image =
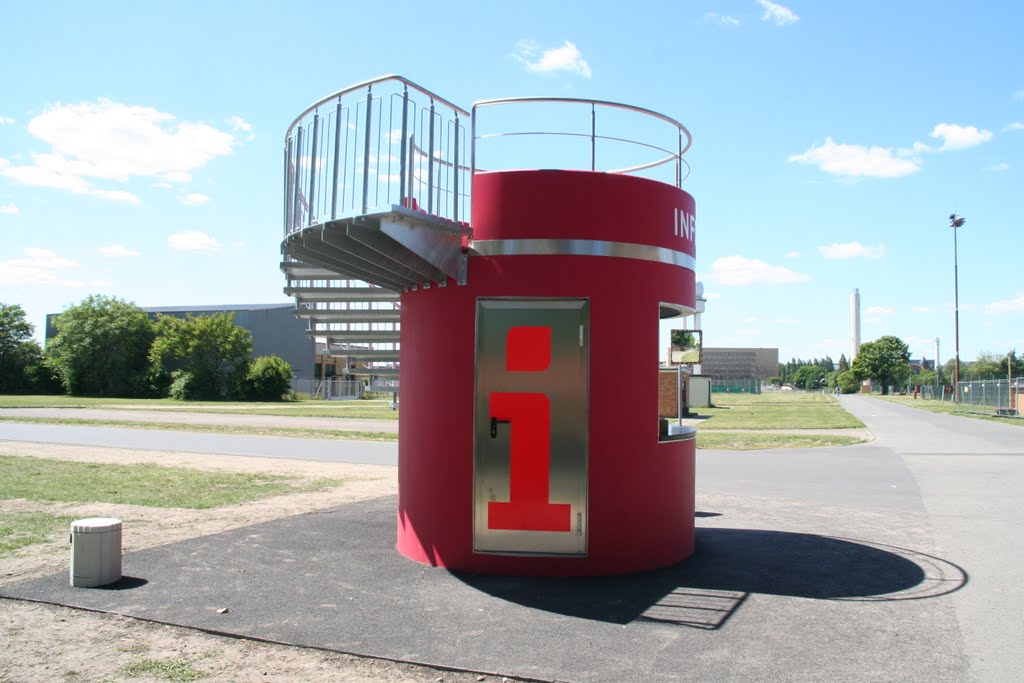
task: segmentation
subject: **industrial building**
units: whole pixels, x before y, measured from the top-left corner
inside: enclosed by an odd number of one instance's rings
[[[762,380],[778,373],[779,348],[744,348],[704,347],[702,355],[701,371],[703,375],[711,376],[716,383],[722,380],[730,380],[751,379]]]

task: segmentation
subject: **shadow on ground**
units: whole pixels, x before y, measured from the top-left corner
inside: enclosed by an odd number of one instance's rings
[[[938,558],[901,548],[813,534],[733,529],[698,529],[696,553],[689,560],[665,569],[634,575],[614,577],[557,578],[503,577],[455,573],[456,577],[468,585],[494,597],[532,608],[574,617],[618,624],[652,621],[705,629],[720,629],[751,593],[829,600],[873,601],[919,599],[947,594],[964,586],[969,578],[963,569]]]

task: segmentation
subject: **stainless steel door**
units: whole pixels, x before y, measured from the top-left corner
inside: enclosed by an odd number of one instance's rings
[[[587,544],[587,497],[589,376],[588,353],[589,346],[588,301],[581,299],[479,299],[477,303],[474,477],[474,550],[479,552],[557,555],[586,555]]]

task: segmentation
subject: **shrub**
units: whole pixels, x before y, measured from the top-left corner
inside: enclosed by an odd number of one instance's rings
[[[256,359],[251,363],[245,376],[244,389],[245,397],[251,400],[266,401],[279,401],[291,393],[290,382],[292,378],[292,370],[289,364],[278,356],[264,356]]]

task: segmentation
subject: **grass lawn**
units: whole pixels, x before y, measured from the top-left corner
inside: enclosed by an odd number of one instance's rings
[[[764,433],[769,430],[842,429],[863,428],[863,423],[842,409],[835,397],[828,394],[796,392],[772,392],[758,395],[733,393],[715,393],[712,398],[715,407],[695,409],[696,415],[705,418],[698,427],[698,447],[720,449],[812,448],[856,443],[862,440],[854,435],[789,434]],[[279,403],[184,402],[171,400],[106,399],[39,396],[17,397],[0,397],[0,407],[80,407],[137,409],[141,408],[178,413],[196,412],[355,418],[378,418],[397,419],[398,412],[391,409],[389,400],[351,401],[306,401]],[[34,422],[289,437],[394,441],[399,437],[393,433],[344,430],[341,420],[338,429],[319,430],[288,427],[261,427],[189,424],[187,418],[172,424],[124,421],[114,419],[98,420],[75,419],[73,410],[57,418],[0,417],[0,421]],[[725,434],[717,431],[749,430],[743,433]]]
[[[136,429],[213,433],[302,438],[337,439],[346,439],[368,441],[396,441],[398,437],[397,433],[354,430],[331,430],[284,427],[236,425],[197,424],[185,422],[173,423],[129,421],[102,419],[78,419],[70,417],[32,417],[0,416],[0,423],[7,422],[129,428]]]
[[[180,401],[172,399],[128,399],[35,395],[24,396],[4,395],[0,397],[0,408],[78,408],[139,409],[171,411],[292,416],[386,419],[398,420],[398,410],[392,410],[390,401],[381,399],[337,401],[309,400],[278,402],[238,402]]]
[[[699,427],[718,430],[743,429],[763,430],[768,429],[840,429],[865,427],[862,422],[842,408],[835,397],[829,394],[779,391],[759,394],[715,393],[712,397],[713,408],[699,408],[694,410],[699,416],[708,418]]]
[[[61,528],[67,529],[74,517],[57,515],[44,512],[14,512],[10,513],[0,512],[0,557],[11,555],[20,548],[33,544],[46,542],[53,534],[57,530]]]
[[[950,414],[1002,423],[1016,426],[1024,427],[1024,417],[997,416],[992,413],[974,412],[960,410],[958,405],[948,401],[942,401],[915,399],[910,396],[877,396],[877,398],[919,409],[937,413]]]
[[[730,450],[756,450],[782,448],[816,448],[851,445],[860,443],[864,440],[855,436],[823,434],[804,435],[796,434],[768,434],[756,432],[702,432],[698,430],[697,447],[701,449]]]
[[[0,456],[0,481],[4,482],[0,494],[5,499],[23,499],[46,503],[112,503],[164,508],[208,509],[288,493],[319,490],[344,484],[342,479],[304,479],[300,477],[251,473],[212,472],[179,467],[168,467],[150,464],[123,465],[65,461],[32,457]],[[7,512],[0,510],[0,557],[8,556],[25,546],[45,542],[66,527],[74,518],[45,512]]]
[[[0,456],[0,478],[3,482],[3,498],[50,502],[111,503],[163,508],[207,509],[286,493],[315,490],[341,485],[344,481],[328,479],[309,481],[297,477],[256,473],[214,472],[149,464],[123,465],[65,461],[32,457]]]

